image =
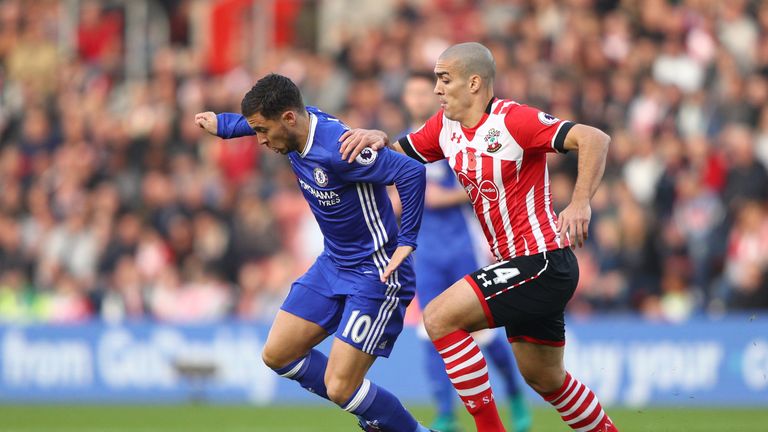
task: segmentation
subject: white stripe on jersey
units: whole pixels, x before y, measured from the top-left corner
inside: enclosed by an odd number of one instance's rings
[[[490,203],[483,195],[479,189],[483,180],[482,175],[482,157],[474,156],[476,161],[476,176],[475,180],[478,190],[478,197],[481,201],[485,223],[491,236],[491,249],[497,261],[499,261],[503,259],[502,255],[499,250],[498,238],[493,225],[490,213]],[[468,160],[464,162],[468,165]],[[468,172],[468,168],[463,171]]]
[[[551,206],[548,167],[545,166],[544,199],[545,207],[545,211],[551,228],[555,236],[555,242],[557,243],[558,249],[562,247],[561,241],[560,239],[552,212],[550,210]]]
[[[526,195],[526,206],[529,222],[538,247],[537,253],[546,252],[546,243],[537,217],[534,202],[535,204],[535,185],[533,185]]]
[[[389,287],[388,291],[393,290],[391,294],[387,298],[385,310],[385,314],[377,330],[374,325],[370,335],[372,343],[369,348],[369,353],[373,354],[373,352],[377,347],[391,318],[393,313],[399,305],[400,299],[397,295],[401,287],[399,280],[399,273],[396,269],[388,278],[387,280]]]
[[[384,272],[388,261],[381,252],[383,248],[383,237],[379,230],[379,224],[373,219],[374,215],[369,210],[368,203],[371,199],[368,193],[368,184],[358,183],[356,187],[361,205],[361,209],[365,220],[374,241],[374,250],[372,257],[375,264],[380,275]],[[381,306],[374,324],[375,325],[383,314],[383,310],[387,302],[386,300]],[[364,349],[367,344],[371,332],[369,330],[369,334],[364,343]],[[388,288],[386,295],[390,294],[391,288]]]
[[[383,247],[388,239],[381,216],[376,204],[373,186],[368,183],[357,184],[357,190],[365,220],[374,239],[375,250],[372,256],[380,275],[383,274],[390,259],[385,252]],[[372,354],[394,310],[399,303],[399,299],[396,295],[401,287],[397,270],[388,279],[387,283],[388,287],[385,294],[386,299],[382,304],[367,336],[363,344],[363,351]],[[381,244],[376,245],[377,238]]]
[[[505,184],[502,178],[503,173],[501,167],[502,160],[494,157],[493,162],[493,167],[494,183],[500,188],[498,200],[499,209],[502,217],[503,227],[506,234],[509,252],[511,256],[515,256],[514,235],[509,215],[506,191],[505,189]]]
[[[372,222],[367,211],[366,198],[364,198],[363,189],[364,184],[358,183],[356,187],[361,206],[361,209],[365,220],[370,232],[371,232],[374,245],[374,251],[379,250],[383,244],[383,238],[379,235],[378,231],[373,228]]]

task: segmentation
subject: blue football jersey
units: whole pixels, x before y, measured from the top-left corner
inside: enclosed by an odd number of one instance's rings
[[[300,188],[314,215],[324,236],[325,253],[340,267],[352,267],[371,259],[381,271],[385,267],[390,255],[399,244],[415,247],[422,216],[425,184],[425,168],[417,161],[385,148],[378,151],[365,148],[352,164],[341,158],[339,137],[349,128],[336,118],[313,107],[306,107],[310,117],[310,129],[307,142],[302,152],[290,152],[288,156]],[[241,114],[218,114],[218,136],[225,138],[255,134]],[[403,202],[403,211],[400,230],[385,188],[394,183]]]

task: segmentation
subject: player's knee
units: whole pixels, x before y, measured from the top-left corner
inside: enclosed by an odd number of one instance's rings
[[[350,400],[357,389],[360,383],[353,383],[342,378],[326,375],[325,379],[325,383],[328,396],[331,401],[342,407],[346,402]]]
[[[521,374],[528,385],[536,392],[543,395],[555,392],[561,387],[564,379],[564,371],[560,372],[561,371],[546,369],[542,370],[530,369],[525,370],[521,368],[520,370]]]
[[[286,366],[290,361],[290,360],[287,361],[280,356],[272,350],[267,346],[262,350],[262,360],[265,365],[271,369],[276,370],[280,369]]]
[[[427,332],[432,340],[438,339],[444,336],[450,332],[449,326],[444,313],[439,306],[439,302],[433,301],[423,310],[423,317],[424,325]]]
[[[448,308],[439,301],[436,300],[429,303],[424,310],[424,327],[432,340],[439,339],[455,330],[462,328],[462,323],[460,319],[451,319],[453,315],[449,312]]]

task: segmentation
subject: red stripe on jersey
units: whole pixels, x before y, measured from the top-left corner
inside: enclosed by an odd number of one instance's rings
[[[483,216],[483,200],[479,198],[471,201],[474,210],[480,223],[480,225],[492,251],[493,251],[493,246],[490,241],[492,237],[487,225]],[[476,171],[472,170],[469,170],[468,166],[465,166],[465,157],[466,149],[457,153],[454,159],[454,164],[453,169],[456,174],[463,173],[470,179],[476,179]],[[472,198],[473,194],[466,191],[466,185],[462,184],[465,188],[465,192]],[[478,190],[473,193],[479,197]]]
[[[505,188],[505,194],[507,202],[507,206],[509,213],[510,223],[513,233],[513,240],[515,252],[515,256],[523,255],[525,251],[525,244],[522,233],[519,228],[519,223],[517,219],[520,215],[519,198],[519,189],[517,173],[518,171],[518,162],[514,161],[502,161],[502,176]],[[506,260],[512,257],[504,257]]]
[[[533,187],[534,191],[538,180],[537,174],[540,172],[543,180],[543,172],[538,165],[544,166],[546,155],[542,154],[524,154],[522,161],[522,165],[520,179],[520,184],[518,188],[518,193],[520,200],[520,206],[518,210],[520,226],[518,225],[519,229],[524,235],[530,255],[544,251],[539,251],[536,239],[533,232],[533,226],[530,219],[532,215],[529,212],[527,205],[527,194]],[[536,217],[536,213],[544,210],[539,206],[534,205],[534,212],[533,217]]]
[[[505,100],[498,100],[497,104],[493,112],[494,115],[498,115],[500,112],[500,111],[504,104]]]
[[[516,161],[508,160],[500,160],[500,171],[497,175],[501,183],[501,195],[499,199],[500,210],[507,212],[501,220],[504,222],[507,239],[507,248],[509,251],[509,257],[517,255],[517,234],[514,228],[514,203],[513,201],[515,192],[517,165]]]
[[[492,228],[496,235],[496,243],[500,256],[505,258],[510,256],[510,250],[508,244],[508,237],[504,225],[499,205],[500,194],[504,193],[504,190],[499,191],[497,185],[495,185],[494,166],[494,159],[489,156],[482,155],[482,180],[480,183],[480,188],[484,184],[486,180],[491,182],[497,188],[495,200],[486,200],[489,206]]]

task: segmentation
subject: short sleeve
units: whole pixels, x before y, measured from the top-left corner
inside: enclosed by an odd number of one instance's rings
[[[561,120],[547,113],[525,105],[515,105],[506,113],[505,123],[511,135],[524,150],[531,151],[556,152],[566,153],[564,146],[565,138],[569,130],[573,127],[574,123],[570,121]]]
[[[439,138],[443,125],[443,111],[442,109],[430,118],[420,129],[401,138],[399,142],[405,153],[412,158],[424,163],[437,161],[446,158],[439,143]]]

